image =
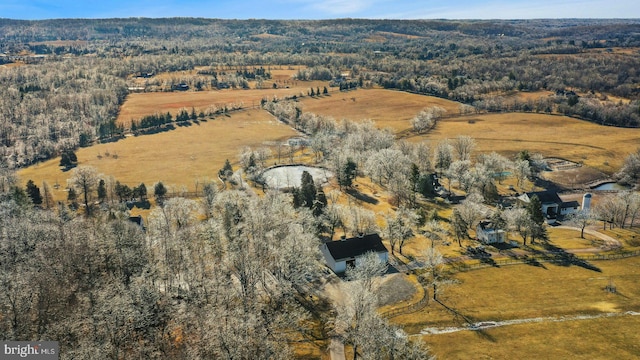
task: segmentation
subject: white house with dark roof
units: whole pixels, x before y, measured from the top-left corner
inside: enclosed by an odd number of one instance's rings
[[[476,230],[476,236],[478,240],[486,244],[501,243],[506,242],[506,232],[502,229],[496,228],[491,221],[483,220],[477,225]]]
[[[336,273],[344,273],[348,266],[357,267],[365,254],[372,252],[377,254],[380,260],[384,263],[388,263],[388,252],[386,248],[383,244],[380,236],[376,233],[367,235],[327,242],[321,246],[321,251],[325,259],[328,266]]]

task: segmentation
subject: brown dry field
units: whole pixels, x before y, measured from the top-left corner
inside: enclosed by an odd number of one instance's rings
[[[622,260],[592,262],[601,272],[590,270],[576,266],[565,267],[546,263],[543,267],[518,265],[472,271],[455,275],[458,284],[449,285],[440,297],[443,303],[475,321],[494,321],[543,317],[573,316],[583,314],[621,313],[640,310],[640,302],[637,296],[640,292],[640,261],[637,257]],[[640,316],[603,319],[505,326],[480,332],[463,331],[449,334],[422,336],[423,340],[439,358],[571,358],[590,355],[594,358],[629,358],[627,351],[640,352],[637,329],[640,324]],[[402,324],[411,335],[426,327],[461,326],[463,321],[436,303],[430,302],[429,306],[418,312],[393,318],[393,323]],[[604,289],[612,281],[617,288],[617,294],[607,293]],[[615,337],[614,343],[607,343],[607,337]],[[565,356],[565,351],[572,351],[574,355]],[[545,336],[547,331],[554,335]]]
[[[518,91],[514,91],[516,92],[505,94],[493,94],[496,95],[502,95],[507,101],[511,99],[520,101],[535,100],[541,98],[550,96],[555,94],[555,92],[549,91],[538,91],[530,92]]]
[[[346,119],[357,121],[367,119],[373,120],[381,128],[390,127],[397,133],[410,128],[410,119],[426,107],[438,106],[444,108],[448,114],[458,114],[460,103],[435,97],[413,94],[397,91],[381,89],[361,89],[356,91],[331,93],[331,96],[315,98],[305,98],[301,100],[303,112],[309,112],[321,115],[330,116],[337,120]]]
[[[212,105],[220,107],[233,103],[243,103],[245,107],[258,107],[261,99],[266,98],[271,99],[275,96],[282,98],[287,96],[300,95],[301,91],[304,95],[311,88],[328,86],[326,82],[314,81],[292,81],[291,87],[274,89],[269,86],[265,89],[227,90],[172,92],[132,93],[128,95],[126,100],[120,110],[117,123],[129,127],[131,119],[138,119],[152,114],[170,112],[175,116],[183,107],[190,111],[192,107],[198,112]]]
[[[184,186],[190,191],[195,191],[195,181],[199,179],[215,179],[226,158],[234,164],[242,147],[247,146],[255,147],[286,139],[298,135],[291,128],[280,123],[264,110],[246,110],[232,113],[230,117],[223,116],[188,127],[178,127],[174,130],[158,134],[127,138],[113,143],[102,144],[80,149],[76,152],[80,166],[93,166],[102,174],[111,175],[124,184],[136,186],[143,181],[149,190],[156,181],[161,181],[166,185],[179,187]],[[66,194],[63,190],[72,171],[64,172],[59,169],[59,157],[21,170],[17,173],[24,182],[31,179],[39,186],[44,179],[52,186],[56,183],[62,185],[58,191],[54,190],[57,199],[66,199]],[[105,156],[106,153],[119,155],[117,159]],[[98,154],[104,156],[100,160]]]
[[[251,35],[252,38],[263,39],[286,39],[287,37],[280,35],[265,33],[261,33],[263,34]]]
[[[490,329],[480,332],[468,331],[424,337],[422,339],[439,359],[590,359],[637,359],[640,355],[640,334],[637,330],[640,326],[640,319],[637,315],[628,317],[603,318],[574,321],[525,324],[507,326]]]
[[[532,153],[538,152],[547,157],[560,157],[595,168],[608,174],[618,171],[625,157],[636,150],[640,144],[640,129],[606,127],[585,121],[563,116],[527,113],[509,113],[507,114],[485,114],[446,119],[439,122],[434,129],[425,135],[411,137],[412,141],[428,140],[434,142],[447,138],[452,139],[459,135],[467,135],[473,137],[477,143],[476,153],[486,153],[494,151],[510,157],[522,150],[527,150]]]
[[[600,48],[588,49],[584,51],[586,52],[591,53],[608,54],[612,54],[611,53],[615,54],[632,55],[639,55],[640,53],[640,48],[634,47],[615,47],[611,48],[607,48],[608,49]],[[610,49],[611,52],[609,52],[609,49]]]
[[[26,65],[22,62],[13,62],[15,63],[10,63],[2,65],[0,65],[0,69],[6,68],[10,68],[24,66]]]
[[[88,41],[82,40],[55,40],[51,41],[47,41],[31,42],[28,44],[33,45],[38,45],[59,46],[80,46],[85,45],[89,42]]]
[[[396,38],[409,39],[416,39],[425,38],[422,36],[412,35],[390,32],[382,31],[378,31],[366,37],[365,41],[375,43],[382,43],[387,42],[390,37]]]

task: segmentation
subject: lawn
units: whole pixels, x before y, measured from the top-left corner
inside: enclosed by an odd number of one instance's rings
[[[127,138],[113,143],[100,144],[86,148],[80,148],[76,153],[81,166],[86,165],[96,167],[99,172],[108,176],[113,176],[123,184],[135,186],[142,182],[146,184],[148,189],[157,181],[178,189],[185,187],[189,191],[194,191],[196,180],[216,179],[218,170],[223,166],[225,159],[229,159],[237,170],[237,160],[240,149],[245,146],[257,147],[284,140],[297,135],[291,128],[278,122],[267,112],[260,110],[237,111],[228,117],[223,116],[186,127],[178,127],[174,130],[158,134]],[[61,185],[59,189],[54,191],[57,199],[66,199],[64,188],[71,172],[63,172],[59,166],[59,157],[21,170],[17,173],[24,182],[31,178],[38,186],[44,179],[52,186],[57,183]]]
[[[550,244],[561,248],[567,250],[594,248],[597,248],[605,243],[604,241],[590,234],[584,234],[584,238],[580,238],[580,230],[576,230],[560,228],[548,227],[548,233],[550,240]]]

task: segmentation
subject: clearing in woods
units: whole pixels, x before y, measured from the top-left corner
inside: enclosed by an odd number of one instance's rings
[[[113,176],[122,183],[134,187],[143,182],[149,190],[155,182],[161,181],[166,185],[184,186],[190,191],[195,191],[195,180],[216,179],[218,171],[223,165],[226,158],[234,164],[242,147],[246,146],[257,147],[281,141],[297,135],[295,131],[274,119],[270,114],[261,110],[236,111],[228,117],[223,116],[186,127],[178,127],[174,130],[152,135],[129,137],[116,142],[96,145],[78,149],[76,153],[81,166],[87,165],[95,167],[100,173]],[[40,186],[45,179],[52,188],[55,183],[61,184],[58,190],[53,189],[57,200],[66,199],[66,182],[73,171],[63,172],[59,166],[60,157],[21,170],[17,173],[25,183],[30,179]]]
[[[117,123],[122,124],[128,128],[132,119],[140,119],[145,116],[169,112],[175,116],[181,109],[186,108],[189,112],[193,107],[197,112],[204,111],[211,106],[222,108],[231,104],[243,104],[243,108],[259,107],[262,98],[272,99],[275,97],[282,98],[295,95],[299,96],[301,92],[306,93],[310,87],[321,87],[326,86],[327,82],[297,82],[297,86],[288,88],[268,89],[226,90],[171,92],[130,93],[118,114]]]
[[[272,79],[265,81],[262,89],[256,89],[256,81],[249,82],[250,89],[233,89],[198,91],[186,91],[134,93],[129,94],[121,108],[116,122],[128,128],[132,119],[140,119],[145,116],[169,112],[174,116],[182,109],[186,108],[189,112],[193,107],[197,112],[203,111],[212,106],[219,108],[233,104],[242,104],[243,108],[259,107],[260,101],[264,98],[268,99],[289,97],[295,95],[307,94],[310,89],[329,87],[327,81],[298,81],[293,77],[301,66],[284,69],[269,69]],[[143,86],[145,81],[197,76],[197,69],[188,72],[170,73],[161,73],[150,79],[133,79],[137,86]],[[234,69],[217,69],[212,70],[234,72]],[[279,88],[273,88],[274,81]]]

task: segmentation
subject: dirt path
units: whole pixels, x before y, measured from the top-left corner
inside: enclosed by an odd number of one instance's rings
[[[326,284],[323,291],[325,296],[329,299],[334,306],[340,306],[345,304],[345,294],[342,281],[338,280],[339,281],[332,281]],[[329,354],[331,360],[345,360],[344,344],[342,340],[339,336],[339,334],[331,337],[329,348]]]
[[[333,360],[345,360],[345,357],[344,344],[340,338],[336,337],[332,337],[330,341],[329,351],[330,359]]]
[[[442,327],[444,328],[429,327],[422,330],[417,334],[413,334],[409,336],[434,335],[464,331],[477,331],[492,328],[513,325],[532,323],[559,322],[586,320],[602,318],[629,316],[636,316],[640,315],[639,312],[628,311],[623,313],[606,313],[595,315],[580,315],[553,317],[545,317],[533,318],[517,319],[501,321],[485,321],[461,327]]]

